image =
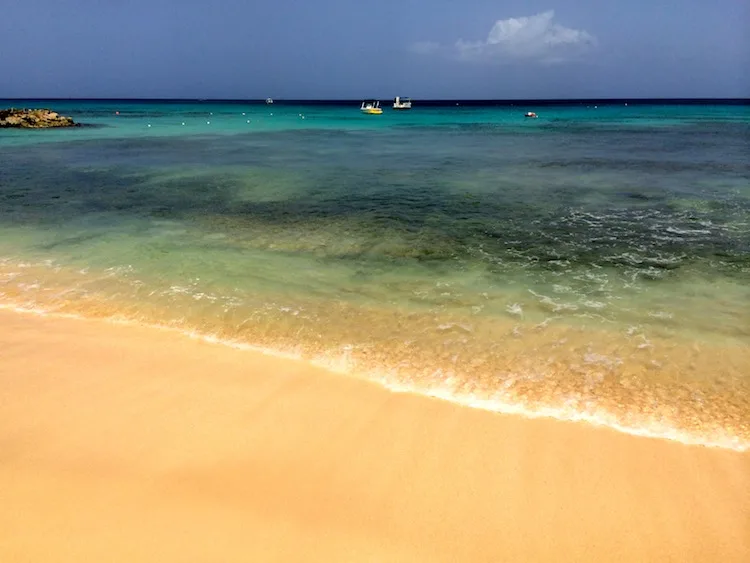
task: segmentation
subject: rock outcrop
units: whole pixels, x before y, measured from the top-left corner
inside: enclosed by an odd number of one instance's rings
[[[22,109],[10,108],[12,109],[0,110],[0,128],[39,128],[62,127],[69,127],[78,125],[70,117],[62,116],[55,112],[48,109]]]

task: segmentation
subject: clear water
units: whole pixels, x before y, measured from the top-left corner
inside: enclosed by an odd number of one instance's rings
[[[52,108],[89,126],[74,129],[39,131],[0,130],[0,305],[157,324],[304,358],[345,372],[374,378],[395,389],[408,389],[492,409],[588,420],[636,433],[746,450],[750,438],[750,106],[578,105],[567,107],[434,107],[364,116],[357,107],[276,104],[41,101],[24,105]],[[539,119],[523,119],[527,110],[537,111]]]

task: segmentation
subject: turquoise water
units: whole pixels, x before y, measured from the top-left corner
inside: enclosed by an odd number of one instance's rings
[[[492,409],[590,420],[631,432],[736,448],[750,445],[750,132],[750,106],[583,105],[544,107],[423,107],[375,116],[360,115],[357,104],[336,106],[276,104],[40,101],[23,105],[52,108],[87,125],[78,129],[0,132],[0,305],[157,324],[308,359],[348,373],[372,377],[395,389],[408,389]],[[537,111],[539,119],[523,119],[525,111]]]

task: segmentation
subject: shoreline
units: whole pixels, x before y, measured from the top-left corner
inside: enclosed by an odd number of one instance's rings
[[[331,373],[360,380],[394,393],[404,393],[444,401],[463,408],[470,408],[497,414],[517,416],[527,419],[544,419],[563,422],[581,423],[598,428],[602,428],[637,437],[675,442],[687,446],[714,448],[738,452],[750,452],[750,444],[738,437],[723,436],[696,436],[675,427],[653,423],[648,426],[632,426],[621,424],[616,417],[606,412],[585,413],[574,409],[568,410],[552,407],[530,408],[520,403],[510,402],[495,398],[478,397],[474,394],[460,395],[448,389],[427,388],[421,389],[413,385],[390,381],[386,375],[357,373],[340,366],[341,362],[336,359],[304,358],[292,352],[270,348],[239,341],[229,340],[210,334],[168,325],[144,323],[126,318],[106,317],[88,317],[74,313],[57,312],[0,303],[0,315],[4,312],[48,318],[68,319],[83,322],[91,322],[164,332],[192,340],[268,357],[296,362]]]
[[[12,561],[258,561],[747,561],[750,548],[745,524],[750,516],[750,454],[644,438],[586,424],[489,412],[411,393],[393,393],[368,380],[336,374],[301,362],[194,339],[177,332],[102,321],[26,314],[0,308],[0,559]]]

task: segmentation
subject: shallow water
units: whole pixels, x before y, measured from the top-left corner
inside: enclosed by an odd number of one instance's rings
[[[587,419],[635,432],[740,449],[750,445],[750,137],[750,106],[436,107],[362,117],[356,107],[198,103],[59,102],[53,108],[96,127],[49,131],[0,131],[0,303],[5,305],[166,325],[272,351],[296,354],[343,371],[371,376],[392,387],[426,392],[488,408]],[[534,121],[521,117],[529,109],[541,115]]]

